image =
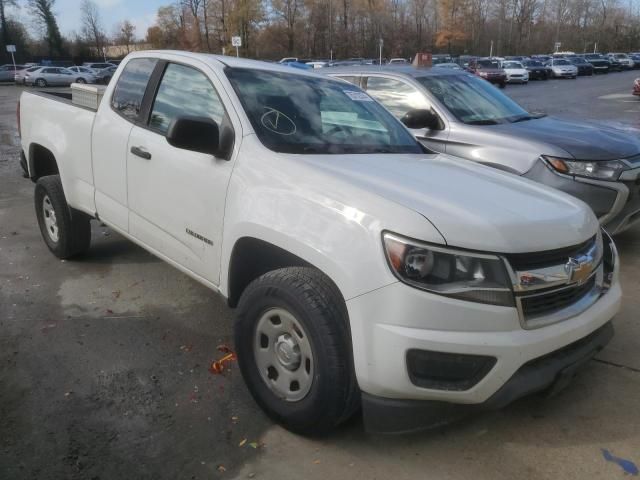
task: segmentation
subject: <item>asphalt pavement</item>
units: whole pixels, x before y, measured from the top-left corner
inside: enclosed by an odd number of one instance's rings
[[[374,436],[365,434],[358,418],[324,439],[299,438],[272,423],[254,404],[234,363],[221,375],[210,374],[209,367],[231,343],[232,311],[215,294],[98,223],[94,223],[91,253],[73,262],[54,259],[40,238],[33,207],[33,183],[20,177],[15,111],[19,88],[0,85],[0,479],[210,479],[219,478],[310,479],[517,479],[625,479],[632,465],[640,466],[640,276],[640,227],[621,235],[616,240],[621,253],[624,296],[622,310],[613,323],[618,333],[608,348],[586,366],[570,386],[554,398],[533,397],[522,400],[501,411],[484,414],[450,427],[408,436]],[[505,92],[530,109],[556,115],[618,124],[631,130],[640,128],[640,101],[630,95],[634,71],[587,78],[533,82],[527,86],[508,86]]]

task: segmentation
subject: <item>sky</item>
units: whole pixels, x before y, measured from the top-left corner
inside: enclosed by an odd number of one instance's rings
[[[113,34],[114,27],[117,23],[127,19],[136,26],[136,38],[143,39],[146,35],[146,31],[154,22],[158,8],[171,3],[171,0],[94,0],[100,10],[103,26],[109,35]],[[80,6],[81,0],[56,0],[54,9],[60,30],[65,35],[81,31],[80,18]],[[26,7],[22,7],[17,13],[28,29],[33,33],[32,23]]]

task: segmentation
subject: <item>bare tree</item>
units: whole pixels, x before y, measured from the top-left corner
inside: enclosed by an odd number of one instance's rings
[[[134,43],[135,39],[135,33],[136,27],[128,20],[124,20],[123,22],[117,25],[115,34],[114,36],[117,43],[126,47],[127,54],[130,53],[130,46]]]
[[[97,51],[97,55],[101,55],[106,42],[106,36],[103,29],[99,9],[96,3],[92,0],[83,0],[81,4],[82,31],[84,36],[87,41],[93,44]]]

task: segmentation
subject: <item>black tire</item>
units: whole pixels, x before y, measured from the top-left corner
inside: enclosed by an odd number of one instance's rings
[[[40,88],[42,88],[47,87],[47,83],[45,79],[44,79],[41,78],[36,80],[35,85]]]
[[[321,435],[328,432],[352,416],[360,405],[360,396],[355,377],[352,359],[351,338],[346,307],[339,291],[332,281],[316,269],[305,267],[289,267],[268,272],[252,282],[243,293],[240,300],[234,329],[235,343],[240,370],[254,399],[271,418],[293,432],[308,435]],[[262,377],[257,363],[254,346],[259,321],[265,313],[274,308],[282,309],[294,316],[306,334],[311,347],[314,365],[310,389],[302,399],[290,401],[278,396]]]
[[[499,84],[499,88],[502,89],[504,89],[506,86],[506,82],[503,82]]]
[[[85,82],[87,81],[83,78],[78,78],[77,80],[76,78],[76,83],[83,84],[87,83]]]
[[[90,217],[84,213],[71,208],[67,204],[59,175],[42,176],[37,182],[35,189],[35,206],[37,219],[43,239],[52,253],[60,259],[66,259],[86,252],[90,246],[91,234]],[[54,237],[53,231],[50,232],[45,220],[46,213],[44,207],[45,197],[49,199],[49,204],[55,214],[55,222],[57,229],[57,241]]]
[[[109,84],[109,83],[111,79],[111,77],[104,77],[103,82],[105,85]]]

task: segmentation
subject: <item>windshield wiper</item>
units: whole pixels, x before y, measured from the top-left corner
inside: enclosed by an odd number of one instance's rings
[[[520,122],[527,121],[534,119],[535,117],[529,115],[525,115],[512,120],[512,123],[516,123]]]
[[[495,125],[499,123],[501,123],[496,120],[492,119],[483,119],[479,120],[473,120],[466,122],[467,124],[472,125]]]

